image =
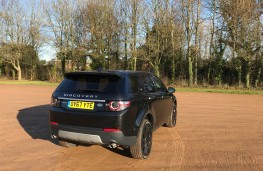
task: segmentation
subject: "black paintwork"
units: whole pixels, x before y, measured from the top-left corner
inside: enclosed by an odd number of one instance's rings
[[[112,93],[88,92],[83,93],[79,92],[60,92],[62,82],[57,88],[52,95],[53,98],[59,99],[59,104],[55,108],[54,106],[50,107],[50,113],[49,118],[50,122],[54,122],[58,123],[58,126],[51,125],[51,134],[58,136],[58,131],[61,130],[80,133],[92,134],[100,136],[103,144],[107,144],[114,142],[120,145],[133,145],[135,142],[139,127],[144,118],[147,117],[152,123],[153,127],[153,131],[155,130],[167,122],[171,114],[173,108],[173,104],[176,104],[176,97],[173,95],[174,89],[169,87],[169,92],[166,87],[163,89],[158,91],[155,83],[154,82],[155,91],[147,92],[144,85],[145,79],[151,81],[157,78],[151,73],[136,71],[109,71],[97,72],[93,72],[78,72],[68,73],[65,75],[65,79],[72,77],[88,77],[96,75],[96,77],[111,76],[118,77],[118,87],[116,92]],[[67,100],[72,100],[95,101],[95,107],[93,111],[77,109],[71,109],[67,108]],[[122,111],[117,112],[115,111],[109,111],[107,108],[106,103],[113,100],[122,101],[128,101],[132,102],[130,107]],[[128,78],[133,76],[137,78],[138,92],[134,93],[129,93],[130,82]],[[117,128],[121,130],[121,133],[108,133],[102,132],[103,128]]]

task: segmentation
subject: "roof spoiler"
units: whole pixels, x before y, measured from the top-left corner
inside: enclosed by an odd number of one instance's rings
[[[109,76],[115,76],[121,78],[123,78],[123,76],[119,74],[105,71],[93,71],[87,72],[87,71],[85,72],[72,72],[66,73],[64,74],[64,78],[66,78],[71,76],[75,77],[73,76],[82,75],[88,75],[86,76],[90,75],[94,75]]]

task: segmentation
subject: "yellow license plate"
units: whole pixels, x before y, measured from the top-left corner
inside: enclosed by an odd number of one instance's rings
[[[93,110],[94,108],[94,102],[90,102],[76,101],[68,101],[68,107],[71,108],[84,109]]]

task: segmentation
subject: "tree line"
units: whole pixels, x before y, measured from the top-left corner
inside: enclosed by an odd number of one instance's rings
[[[57,81],[61,79],[65,72],[83,70],[93,70],[99,68],[107,70],[119,69],[128,70],[142,70],[152,72],[165,79],[171,84],[194,86],[201,85],[221,85],[247,87],[263,87],[263,59],[262,55],[263,35],[262,24],[263,4],[262,0],[99,0],[0,0],[0,73],[2,77],[17,79],[35,79]],[[56,58],[51,62],[40,60],[39,55],[44,48],[51,47],[56,50]]]

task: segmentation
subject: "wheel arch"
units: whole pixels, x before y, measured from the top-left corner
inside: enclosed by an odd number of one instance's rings
[[[135,130],[134,134],[137,136],[139,128],[144,119],[148,119],[154,128],[155,118],[156,120],[155,116],[154,116],[149,108],[143,108],[145,109],[141,110],[137,116],[135,123]]]
[[[177,100],[176,96],[173,96],[173,101],[176,106],[177,106]]]
[[[147,118],[152,125],[154,122],[153,115],[149,113],[145,116],[146,120]]]

